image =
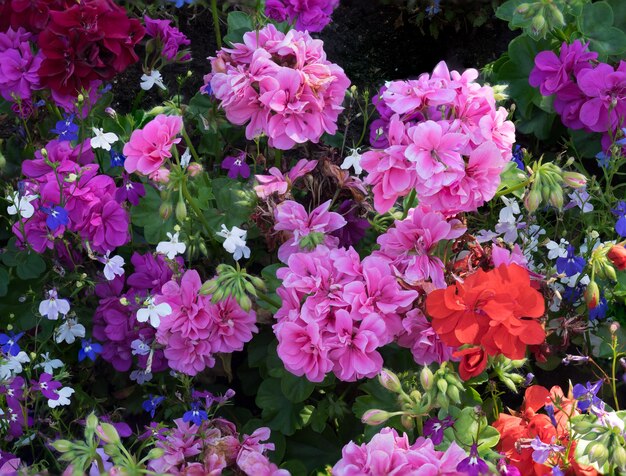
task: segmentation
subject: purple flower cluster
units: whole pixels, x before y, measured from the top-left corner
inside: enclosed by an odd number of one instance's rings
[[[318,32],[322,31],[324,27],[330,23],[333,10],[338,6],[340,0],[266,0],[265,13],[269,18],[280,22],[287,21],[291,23],[295,22],[295,28],[301,31]]]
[[[589,132],[603,133],[602,144],[604,151],[610,147],[616,134],[626,118],[626,62],[622,61],[616,67],[597,61],[598,54],[588,50],[588,45],[576,40],[571,44],[563,43],[558,57],[553,51],[542,51],[535,57],[535,68],[530,72],[529,83],[535,87],[539,87],[541,94],[545,96],[555,95],[554,108],[560,116],[564,125],[572,129],[582,129]]]
[[[43,59],[41,53],[33,53],[29,40],[32,35],[20,27],[15,31],[10,28],[4,33],[0,33],[0,95],[9,102],[19,102],[18,112],[22,112],[23,117],[27,111],[32,110],[32,91],[40,89],[39,77],[37,73]]]
[[[111,363],[117,371],[129,371],[135,354],[139,368],[156,372],[166,369],[167,363],[161,350],[155,348],[151,360],[151,369],[147,365],[156,330],[148,323],[140,323],[136,318],[136,313],[142,306],[147,297],[159,291],[162,285],[170,280],[173,273],[162,255],[144,254],[134,253],[131,259],[135,271],[124,281],[124,276],[118,276],[115,280],[101,283],[96,286],[96,295],[101,299],[94,315],[93,336],[103,344],[102,358]],[[178,265],[182,267],[182,260],[178,259]]]
[[[115,200],[117,188],[114,179],[107,175],[99,174],[99,167],[94,161],[93,151],[88,141],[74,147],[67,141],[52,140],[43,149],[35,153],[35,159],[23,161],[22,172],[28,178],[22,184],[20,195],[26,196],[36,211],[30,218],[22,217],[13,226],[13,231],[20,243],[27,243],[36,251],[40,253],[53,248],[55,239],[62,236],[66,230],[79,234],[83,241],[88,241],[92,250],[103,254],[129,242],[129,215],[124,206]]]
[[[144,16],[146,34],[156,40],[156,48],[160,53],[161,56],[170,62],[185,62],[191,60],[191,55],[188,49],[181,49],[191,44],[190,40],[177,28],[171,25],[169,20],[159,20]]]

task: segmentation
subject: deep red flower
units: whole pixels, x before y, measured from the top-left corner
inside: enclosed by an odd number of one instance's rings
[[[608,258],[618,270],[622,271],[626,269],[626,248],[621,245],[613,245],[607,254]]]
[[[50,18],[50,12],[56,10],[62,10],[75,3],[75,1],[55,0],[5,0],[0,7],[0,31],[6,31],[10,26],[15,30],[20,27],[34,34],[36,34],[46,28]]]
[[[109,80],[138,60],[134,48],[144,35],[144,29],[139,20],[127,18],[125,9],[116,5],[110,0],[91,0],[77,4],[63,11],[50,12],[50,22],[44,31],[39,36],[38,43],[44,58],[39,71],[42,86],[47,87],[60,94],[74,96],[88,88],[92,80]]]
[[[488,359],[487,358],[487,354],[482,347],[472,347],[454,352],[453,356],[461,359],[459,366],[459,374],[464,381],[481,374],[486,367]]]
[[[452,285],[447,288],[431,292],[426,299],[426,309],[432,320],[433,329],[447,345],[456,347],[466,344],[482,346],[488,355],[502,354],[512,359],[520,359],[524,357],[527,345],[534,345],[543,343],[545,339],[545,331],[539,320],[546,308],[542,295],[531,286],[529,272],[517,264],[503,265],[487,272],[480,270],[466,278],[464,282]]]

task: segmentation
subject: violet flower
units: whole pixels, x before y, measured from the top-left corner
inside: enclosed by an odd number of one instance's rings
[[[232,179],[236,179],[240,176],[245,179],[249,178],[250,174],[250,168],[246,161],[246,153],[242,151],[241,153],[235,156],[229,156],[225,157],[221,164],[221,168],[229,170],[227,176]]]

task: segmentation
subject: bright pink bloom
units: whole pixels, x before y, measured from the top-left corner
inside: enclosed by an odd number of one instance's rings
[[[159,338],[159,342],[166,344],[164,354],[168,361],[170,368],[190,376],[194,376],[206,368],[212,368],[215,364],[215,360],[211,353],[212,351],[210,343],[205,340],[201,340],[197,341],[184,337],[179,333],[170,333],[165,341]]]
[[[314,322],[306,323],[300,320],[292,322],[281,323],[277,351],[287,370],[298,376],[305,376],[312,382],[323,382],[325,375],[333,368],[333,363],[328,357],[329,348],[322,340],[319,326]]]
[[[211,327],[211,334],[209,338],[213,352],[229,353],[242,350],[245,343],[251,341],[253,333],[259,332],[256,326],[256,314],[252,309],[248,312],[244,311],[238,304],[235,299],[229,296],[228,298],[210,306],[208,312],[212,320]]]
[[[299,244],[302,238],[307,236],[312,233],[319,233],[326,234],[323,240],[323,244],[329,247],[335,247],[338,243],[338,238],[329,234],[330,232],[340,229],[346,224],[346,220],[339,214],[328,210],[332,201],[329,200],[316,208],[309,215],[302,205],[293,201],[289,200],[279,204],[275,210],[275,218],[276,222],[274,229],[278,231],[285,231],[289,237],[287,241],[282,244],[278,251],[278,257],[283,262],[287,262],[290,255],[297,252],[306,251],[301,249]]]
[[[380,236],[377,241],[381,248],[373,255],[378,255],[388,259],[390,263],[398,272],[404,281],[410,284],[416,284],[430,280],[436,288],[446,287],[443,262],[433,254],[436,248],[442,240],[451,240],[459,237],[465,233],[466,229],[458,219],[448,220],[440,213],[423,206],[411,210],[405,220],[395,222],[394,227],[388,229],[386,233]]]
[[[172,156],[171,151],[172,146],[179,143],[181,139],[176,137],[182,129],[183,124],[182,117],[178,116],[168,116],[160,114],[146,125],[143,129],[135,130],[132,134],[129,142],[124,146],[123,153],[126,157],[124,164],[124,168],[128,173],[137,172],[144,175],[148,175],[157,171],[166,160]]]

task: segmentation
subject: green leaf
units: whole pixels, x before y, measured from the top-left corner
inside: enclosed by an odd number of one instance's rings
[[[306,378],[293,375],[289,372],[285,372],[281,380],[281,389],[283,394],[293,403],[298,403],[307,399],[313,392],[315,388],[315,384],[309,382]]]
[[[578,19],[578,25],[581,32],[586,38],[590,40],[590,48],[599,53],[603,60],[608,56],[621,55],[626,52],[626,33],[618,28],[613,26],[614,18],[614,13],[610,4],[604,1],[587,4],[583,9],[582,14]],[[623,19],[618,19],[621,24]]]
[[[284,459],[289,460],[293,459],[299,461],[305,465],[308,473],[321,469],[327,465],[331,466],[335,464],[341,456],[341,449],[345,443],[340,441],[335,433],[328,428],[320,435],[309,428],[296,433],[287,440],[287,446]]]
[[[278,431],[287,436],[291,435],[297,430],[301,428],[310,416],[311,412],[305,409],[304,405],[300,404],[293,404],[282,394],[280,380],[273,378],[268,378],[262,382],[258,390],[255,402],[262,410],[262,418],[271,429]]]
[[[235,11],[228,14],[227,20],[228,30],[228,34],[224,37],[224,41],[232,44],[241,42],[245,33],[254,29],[252,20],[246,13],[239,11]]]
[[[40,255],[33,252],[20,252],[17,256],[18,263],[16,269],[18,277],[24,280],[35,279],[39,277],[46,269],[46,263]]]
[[[516,9],[523,3],[527,3],[527,0],[508,0],[496,9],[495,13],[496,17],[505,21],[510,22],[512,21],[515,14]]]
[[[226,178],[217,178],[212,181],[213,192],[218,209],[219,225],[216,220],[216,216],[212,217],[213,223],[210,222],[212,226],[217,225],[214,229],[219,230],[220,225],[224,223],[227,227],[240,226],[248,220],[256,204],[256,196],[251,188],[242,183]]]
[[[173,211],[168,220],[163,220],[160,215],[159,210],[162,200],[158,192],[153,187],[146,187],[146,195],[140,201],[138,206],[132,207],[131,212],[131,222],[135,225],[143,228],[146,241],[151,244],[156,244],[166,239],[166,232],[172,232],[175,224]]]

